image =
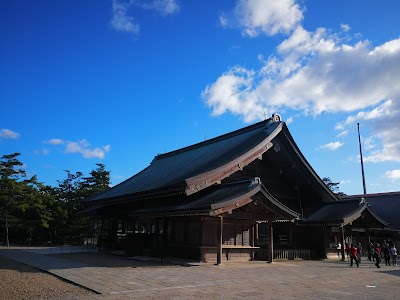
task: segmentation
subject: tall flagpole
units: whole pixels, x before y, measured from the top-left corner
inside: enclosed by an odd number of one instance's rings
[[[358,131],[359,147],[360,151],[361,167],[362,173],[363,189],[364,194],[366,194],[365,177],[364,172],[363,159],[362,152],[361,141],[360,134],[359,123],[357,123]]]

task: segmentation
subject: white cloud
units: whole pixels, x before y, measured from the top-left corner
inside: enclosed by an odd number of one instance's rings
[[[344,144],[341,142],[337,141],[335,142],[331,142],[320,146],[319,149],[334,151],[343,146]]]
[[[367,150],[369,150],[373,149],[377,147],[376,142],[377,144],[376,138],[373,136],[371,136],[367,138],[361,140],[363,145],[363,148]]]
[[[229,26],[242,28],[242,34],[253,37],[263,33],[271,36],[280,33],[290,33],[300,22],[303,18],[303,14],[301,9],[298,4],[295,3],[295,0],[237,0],[235,7],[231,13],[220,16],[220,24],[225,27]]]
[[[400,180],[400,170],[390,170],[392,171],[388,171],[385,173],[385,177],[389,179],[396,180]]]
[[[371,136],[363,140],[363,144],[367,150],[378,148],[377,147],[379,141],[381,145],[381,148],[374,151],[365,156],[364,160],[377,163],[377,162],[390,161],[400,162],[400,142],[398,136],[400,113],[400,105],[399,100],[395,101],[391,99],[385,101],[368,111],[362,111],[353,116],[349,116],[340,126],[349,126],[357,122],[361,125],[365,123],[369,124],[369,127],[371,131]]]
[[[48,141],[47,142],[48,144],[57,145],[64,144],[64,141],[60,139],[56,138],[53,138]]]
[[[349,131],[348,130],[344,130],[340,132],[337,136],[338,137],[342,137],[347,136]]]
[[[105,155],[105,153],[109,152],[111,150],[111,146],[110,145],[106,145],[100,148],[97,147],[93,149],[90,149],[90,144],[84,139],[77,142],[67,142],[66,145],[66,150],[65,148],[66,153],[78,153],[82,155],[82,157],[87,158],[96,158],[103,159]]]
[[[341,30],[345,32],[346,32],[350,31],[351,27],[347,24],[341,24],[340,27],[341,25]]]
[[[155,0],[151,2],[145,1],[144,0],[141,4],[139,1],[138,5],[145,9],[154,10],[158,12],[162,15],[170,15],[178,13],[180,9],[179,5],[177,4],[175,0]]]
[[[87,140],[83,139],[77,142],[71,141],[67,141],[60,139],[53,138],[46,142],[49,144],[54,145],[65,145],[65,153],[77,153],[81,154],[85,158],[96,158],[103,159],[106,153],[111,150],[111,146],[107,145],[100,147],[91,148],[90,144]],[[47,154],[48,152],[41,154]]]
[[[289,110],[305,114],[318,115],[322,113],[352,113],[344,122],[337,124],[336,129],[342,131],[338,136],[343,137],[348,130],[349,125],[362,121],[368,125],[374,140],[379,140],[379,149],[367,154],[365,159],[372,162],[389,161],[400,162],[400,142],[398,136],[400,126],[400,37],[375,46],[365,39],[351,42],[349,35],[344,39],[337,33],[330,34],[328,29],[320,28],[311,33],[298,24],[302,18],[302,14],[286,31],[290,31],[290,36],[278,45],[275,53],[264,59],[263,55],[258,56],[261,65],[255,69],[249,69],[239,65],[229,69],[213,82],[207,85],[202,93],[203,100],[212,110],[213,115],[229,113],[242,117],[245,122],[260,120],[274,112]],[[238,1],[235,9],[243,8],[243,13],[235,19],[247,34],[254,35],[261,33],[273,34],[279,31],[271,29],[268,16],[258,23],[258,14],[266,16],[260,1]],[[295,9],[301,12],[299,6],[293,7],[294,1],[284,1],[287,10]],[[342,23],[342,33],[351,27]],[[264,7],[269,7],[269,1]]]
[[[128,15],[128,9],[132,6],[133,2],[131,1],[126,1],[124,2],[116,0],[113,0],[112,5],[113,17],[112,15],[111,25],[115,30],[130,33],[137,35],[140,31],[140,27],[132,17]]]
[[[340,181],[341,186],[343,184],[350,184],[351,182],[351,180],[344,180]]]
[[[370,155],[365,157],[365,161],[375,162],[392,161],[396,162],[400,162],[400,141],[392,141],[384,142],[388,140],[387,139],[384,135],[382,138],[383,144],[383,148],[379,150],[373,151]]]
[[[14,131],[7,129],[1,129],[0,132],[0,139],[17,139],[20,135],[20,134]]]
[[[159,14],[163,16],[176,14],[180,11],[180,7],[175,0],[161,0],[147,1],[143,0],[139,1],[131,0],[122,1],[118,0],[112,0],[112,9],[113,13],[112,16],[111,25],[115,30],[137,35],[140,33],[140,26],[136,20],[130,15],[130,10],[150,10],[158,12]]]
[[[235,114],[243,116],[245,120],[251,121],[262,118],[261,112],[272,112],[279,108],[288,108],[314,114],[319,114],[323,112],[350,112],[377,105],[384,100],[392,99],[398,106],[400,95],[400,39],[388,42],[375,48],[367,41],[359,42],[353,45],[347,44],[341,44],[340,39],[333,35],[327,35],[325,30],[320,29],[313,33],[305,31],[302,27],[298,27],[289,38],[281,43],[277,49],[278,55],[272,55],[261,65],[259,70],[248,70],[239,66],[232,68],[223,74],[213,83],[208,85],[203,93],[204,101],[212,108],[215,115],[229,111]],[[252,113],[245,109],[250,103],[258,113]],[[231,91],[232,98],[222,97],[227,90]],[[239,103],[234,99],[241,99]],[[393,113],[385,110],[384,113]]]
[[[227,17],[223,14],[219,16],[219,21],[222,27],[227,27],[229,25],[229,21]]]
[[[383,117],[390,117],[398,113],[397,109],[394,106],[394,105],[393,101],[389,99],[378,106],[367,112],[363,111],[358,112],[355,116],[349,116],[345,121],[343,125],[347,125],[364,120],[370,120],[379,119]]]

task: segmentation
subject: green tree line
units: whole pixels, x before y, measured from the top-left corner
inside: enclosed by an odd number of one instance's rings
[[[41,183],[35,175],[28,179],[26,173],[22,168],[23,164],[19,159],[20,153],[3,155],[0,160],[0,243],[7,246],[11,244],[26,245],[42,245],[50,243],[62,245],[67,242],[76,241],[83,236],[88,233],[89,223],[89,218],[81,213],[83,208],[80,200],[108,189],[110,185],[110,172],[106,170],[104,164],[96,164],[96,168],[90,172],[86,178],[82,172],[73,172],[66,170],[66,178],[57,181],[58,185],[54,187]]]

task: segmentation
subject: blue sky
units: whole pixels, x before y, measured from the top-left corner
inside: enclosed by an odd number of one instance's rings
[[[0,2],[0,92],[1,105],[0,132],[0,155],[21,152],[21,160],[28,175],[37,175],[40,181],[53,185],[65,178],[64,170],[89,172],[102,162],[111,173],[112,184],[117,184],[145,168],[157,154],[170,151],[241,128],[270,116],[274,111],[282,115],[302,152],[320,177],[329,177],[336,182],[341,182],[340,189],[347,194],[359,194],[363,192],[356,123],[360,122],[367,189],[368,193],[400,191],[400,25],[400,2],[395,0],[369,1],[264,0],[208,1],[161,0],[91,0],[81,1],[59,0],[5,0]]]

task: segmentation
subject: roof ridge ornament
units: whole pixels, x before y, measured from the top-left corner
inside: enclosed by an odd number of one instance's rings
[[[282,119],[281,115],[277,113],[273,113],[271,117],[267,119],[269,125],[270,124],[275,122],[279,122],[283,120]]]
[[[257,185],[261,184],[261,179],[259,177],[255,177],[251,180],[250,187],[252,187],[253,185]]]

